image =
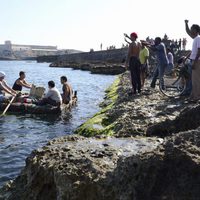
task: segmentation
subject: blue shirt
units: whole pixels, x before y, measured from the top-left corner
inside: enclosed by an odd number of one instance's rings
[[[152,47],[152,51],[153,49],[156,53],[157,58],[158,62],[158,64],[163,64],[161,65],[165,64],[163,65],[168,65],[169,63],[167,56],[165,45],[162,43],[161,43],[157,45]]]

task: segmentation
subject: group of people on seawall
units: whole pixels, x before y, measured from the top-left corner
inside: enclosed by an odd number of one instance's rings
[[[144,40],[137,41],[138,35],[136,32],[132,32],[129,37],[126,33],[125,35],[125,41],[129,44],[128,53],[126,58],[125,67],[130,70],[130,73],[132,89],[129,95],[133,95],[140,94],[144,86],[145,79],[147,76],[148,67],[149,51],[155,52],[156,55],[157,65],[154,70],[150,86],[151,88],[155,88],[157,78],[159,78],[161,86],[165,87],[164,86],[164,74],[169,74],[173,71],[174,65],[174,55],[170,48],[166,47],[163,41],[160,37],[156,37],[154,41],[149,42]],[[189,75],[186,81],[186,88],[183,94],[181,95],[188,96],[191,101],[196,101],[200,100],[200,78],[199,80],[200,74],[200,25],[194,24],[189,28],[188,20],[185,20],[185,28],[186,32],[193,40],[192,49],[190,53],[178,59],[178,63],[188,64],[188,73]]]
[[[47,92],[42,98],[42,99],[35,101],[31,101],[31,103],[33,103],[37,105],[44,105],[48,104],[54,106],[60,106],[62,103],[67,104],[72,100],[73,91],[71,86],[68,82],[66,76],[60,76],[60,81],[62,85],[62,92],[61,94],[54,84],[56,83],[52,80],[48,82],[48,86],[49,90]],[[26,75],[24,71],[20,71],[19,73],[19,77],[14,83],[12,88],[6,83],[5,78],[6,74],[5,73],[1,71],[0,74],[0,104],[3,103],[9,102],[11,98],[21,94],[22,90],[23,87],[31,89],[33,87],[35,87],[34,84],[27,83],[26,79],[25,81]]]

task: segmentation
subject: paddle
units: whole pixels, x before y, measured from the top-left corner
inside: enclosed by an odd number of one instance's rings
[[[6,112],[14,100],[16,96],[17,95],[13,96],[11,100],[8,105],[7,105],[5,109],[1,115],[1,116],[5,115]]]

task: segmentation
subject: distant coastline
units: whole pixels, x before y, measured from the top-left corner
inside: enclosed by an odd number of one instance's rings
[[[57,46],[52,46],[36,45],[32,45],[14,44],[9,40],[4,43],[5,44],[0,44],[0,60],[37,60],[35,59],[39,56],[53,56],[67,54],[76,53],[80,53],[81,51],[73,49],[58,49]]]
[[[14,61],[27,60],[35,60],[36,62],[37,58],[38,57],[30,57],[18,59],[16,58],[2,57],[0,57],[0,61]]]

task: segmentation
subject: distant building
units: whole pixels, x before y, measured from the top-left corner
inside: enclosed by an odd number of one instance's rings
[[[49,46],[31,45],[26,45],[12,44],[11,41],[5,41],[5,43],[4,44],[0,44],[0,58],[3,59],[25,59],[34,58],[39,56],[56,55],[61,55],[66,54],[77,53],[82,52],[77,50],[71,49],[65,49],[59,50],[58,51],[57,46]]]
[[[12,44],[11,41],[5,41],[5,43],[0,45],[0,57],[6,57],[14,59],[22,59],[31,57],[35,57],[43,55],[56,55],[58,51],[57,46],[49,46],[31,45],[26,45]]]

